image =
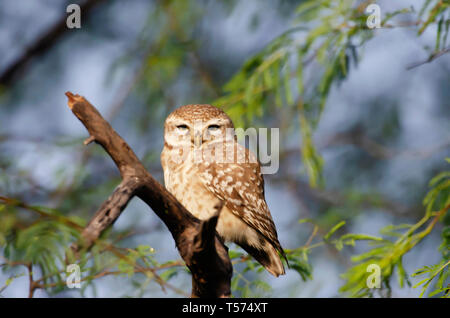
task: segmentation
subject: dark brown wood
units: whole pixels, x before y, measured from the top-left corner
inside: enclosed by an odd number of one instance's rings
[[[68,102],[69,107],[77,118],[83,123],[90,135],[86,140],[85,144],[95,142],[101,145],[117,165],[123,180],[110,197],[98,210],[82,233],[83,240],[82,247],[89,248],[101,234],[107,228],[115,221],[131,199],[136,196],[145,201],[164,223],[171,233],[181,256],[192,273],[192,297],[230,297],[231,290],[232,265],[228,255],[228,250],[216,232],[215,228],[222,206],[217,206],[215,215],[208,220],[201,221],[193,216],[176,198],[149,173],[128,145],[114,130],[95,108],[84,97],[67,92]],[[75,245],[73,249],[77,252],[80,247]]]
[[[104,230],[114,223],[121,213],[126,207],[128,203],[133,197],[137,189],[140,185],[138,181],[134,178],[127,178],[129,179],[124,179],[114,191],[112,195],[102,204],[88,224],[82,231],[82,236],[83,240],[82,245],[87,248],[91,246]]]

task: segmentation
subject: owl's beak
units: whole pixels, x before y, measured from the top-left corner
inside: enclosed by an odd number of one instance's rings
[[[198,133],[195,133],[194,138],[194,146],[198,148],[201,146],[202,142],[202,134],[200,132],[196,132]]]

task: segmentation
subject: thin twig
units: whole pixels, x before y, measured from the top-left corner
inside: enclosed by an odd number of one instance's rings
[[[414,63],[408,66],[406,70],[410,70],[425,64],[430,63],[442,56],[448,53],[450,53],[450,47],[449,47],[436,52],[435,52],[429,56],[427,60],[419,62]]]
[[[34,292],[36,288],[35,282],[34,282],[33,278],[32,265],[33,267],[32,263],[29,263],[27,266],[29,281],[29,291],[28,298],[33,298]]]

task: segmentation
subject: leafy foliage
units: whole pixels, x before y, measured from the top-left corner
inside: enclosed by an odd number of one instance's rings
[[[412,287],[416,288],[421,285],[422,285],[420,296],[421,297],[423,296],[427,289],[432,283],[433,279],[437,277],[437,283],[434,291],[430,292],[429,295],[431,297],[436,295],[442,293],[443,297],[449,297],[450,288],[447,283],[447,285],[445,285],[449,277],[449,272],[447,267],[450,265],[450,261],[445,262],[441,261],[440,263],[430,266],[424,266],[423,268],[419,269],[412,275],[413,277],[428,274],[430,275]]]
[[[322,174],[323,160],[317,151],[312,139],[313,130],[317,126],[333,85],[338,84],[348,76],[352,64],[356,66],[360,57],[358,49],[374,36],[374,32],[366,26],[367,17],[364,12],[365,6],[353,1],[307,0],[296,8],[296,25],[272,41],[261,51],[245,62],[241,70],[224,86],[225,96],[215,100],[214,104],[225,108],[238,126],[246,126],[256,117],[276,110],[272,105],[278,107],[290,107],[297,110],[301,139],[302,159],[313,187],[323,184]],[[409,13],[409,8],[389,15],[383,20],[383,26],[399,13]]]
[[[430,0],[426,0],[419,13],[419,19],[425,19],[418,31],[418,34],[421,35],[433,22],[437,21],[437,27],[436,42],[434,50],[436,52],[446,49],[447,45],[448,35],[450,27],[450,4],[446,1]]]
[[[373,296],[374,290],[369,288],[366,283],[367,269],[371,264],[377,264],[381,269],[381,282],[383,288],[390,292],[390,280],[396,269],[399,286],[403,287],[405,282],[410,285],[409,278],[403,266],[403,256],[429,235],[440,218],[444,218],[450,208],[450,171],[446,171],[439,174],[430,181],[431,189],[423,201],[426,208],[425,216],[416,224],[389,225],[380,231],[386,238],[370,237],[351,234],[343,236],[334,243],[339,249],[345,244],[353,245],[355,240],[370,240],[372,248],[368,252],[352,257],[352,261],[358,263],[341,276],[347,281],[340,290],[355,297],[368,296]],[[443,260],[438,264],[431,266],[427,266],[415,272],[414,276],[428,273],[429,277],[424,279],[413,287],[416,287],[423,284],[421,297],[435,276],[439,276],[437,288],[430,296],[448,290],[443,286],[445,279],[449,276],[447,267],[449,256],[448,226],[444,229],[441,249],[443,253]],[[387,239],[387,237],[398,238],[395,240]],[[427,224],[425,228],[421,228]]]

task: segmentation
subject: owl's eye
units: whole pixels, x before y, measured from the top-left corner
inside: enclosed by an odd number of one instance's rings
[[[208,126],[208,130],[213,131],[215,131],[219,129],[220,127],[219,125],[213,124]]]
[[[188,128],[188,126],[184,124],[179,125],[175,126],[180,130],[187,130]]]

